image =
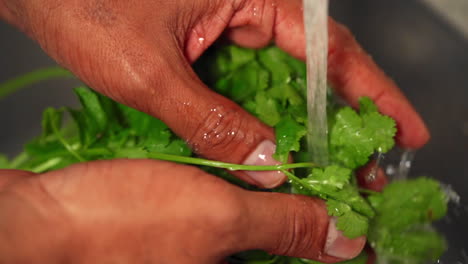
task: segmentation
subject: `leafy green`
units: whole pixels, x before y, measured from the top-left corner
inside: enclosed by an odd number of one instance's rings
[[[385,153],[394,146],[394,136],[396,132],[395,122],[390,118],[379,113],[377,106],[368,98],[364,97],[359,100],[359,113],[348,107],[339,107],[333,102],[328,104],[329,136],[329,149],[332,165],[326,168],[314,168],[302,178],[296,174],[283,170],[287,175],[295,193],[317,196],[326,200],[329,214],[338,218],[337,226],[347,237],[356,237],[367,234],[372,238],[374,230],[387,230],[380,222],[387,224],[387,219],[393,215],[398,216],[399,220],[388,220],[395,225],[401,222],[402,226],[409,227],[416,216],[427,215],[424,205],[418,204],[404,211],[387,208],[385,201],[390,198],[385,196],[372,195],[367,199],[361,196],[356,185],[352,179],[352,170],[364,165],[375,152]],[[284,163],[292,152],[294,160],[306,160],[307,156],[304,152],[307,117],[305,69],[304,64],[290,57],[282,51],[274,47],[270,47],[260,50],[253,54],[250,50],[244,50],[227,46],[212,51],[206,58],[215,58],[214,67],[205,67],[211,69],[204,73],[206,83],[221,93],[229,97],[245,108],[265,123],[275,128],[277,149],[274,158]],[[261,75],[268,76],[267,86],[254,87],[240,74],[236,74],[244,67],[253,72],[268,72]],[[423,234],[434,239],[420,247],[420,252],[432,249],[433,255],[440,255],[443,250],[440,241],[430,229]],[[374,248],[382,247],[391,250],[390,243],[397,243],[397,237],[383,236],[386,240],[380,237],[372,240]],[[440,197],[441,192],[435,188],[428,188],[427,196],[421,197],[421,201],[431,201],[432,197]],[[416,195],[418,189],[409,181],[407,187],[402,188],[408,196]],[[406,196],[390,190],[390,195],[395,202],[405,203]],[[399,236],[406,234],[409,242],[424,235],[405,233],[395,230]],[[413,263],[420,263],[427,259],[422,253],[418,258],[412,258]],[[233,96],[237,90],[252,97],[243,97]],[[228,69],[231,63],[236,70],[219,71],[218,69]],[[232,59],[236,55],[243,58],[241,63]],[[391,183],[387,188],[391,190],[400,187]],[[439,210],[434,216],[444,215],[444,210]],[[202,58],[201,63],[211,64]],[[222,82],[228,77],[231,82]],[[420,227],[422,222],[414,225]],[[401,252],[401,256],[409,255]],[[239,79],[235,83],[232,79]],[[408,182],[401,182],[402,186]],[[443,201],[437,198],[437,202]],[[224,86],[220,87],[221,82]],[[386,232],[375,233],[382,234]]]
[[[9,163],[10,163],[8,159],[5,155],[1,155],[0,153],[0,169],[8,169],[9,167]]]
[[[66,108],[60,109],[49,108],[44,111],[42,123],[43,130],[40,136],[25,145],[25,152],[21,154],[23,158],[14,163],[2,160],[2,167],[10,167],[37,172],[43,172],[62,168],[78,162],[101,159],[128,158],[149,158],[152,153],[167,154],[182,156],[190,156],[191,152],[186,143],[175,135],[163,122],[146,114],[115,102],[85,87],[80,87],[75,90],[83,109],[70,109]],[[65,125],[61,122],[68,112],[72,118],[73,123]]]
[[[327,202],[328,215],[334,216],[338,218],[337,223],[337,228],[342,231],[348,237],[352,238],[356,238],[363,235],[367,233],[369,226],[369,218],[355,212],[348,204],[334,200],[329,199]]]
[[[431,260],[435,260],[442,254],[446,247],[446,244],[443,238],[431,228],[428,224],[435,220],[442,218],[447,213],[447,198],[439,183],[433,180],[426,178],[419,178],[415,179],[402,181],[396,181],[388,185],[381,194],[374,194],[369,197],[370,202],[376,211],[376,216],[372,221],[371,230],[369,234],[369,241],[376,245],[375,249],[379,257],[385,258],[394,259],[395,263],[414,263],[418,260],[428,258]]]
[[[294,59],[276,47],[269,47],[254,52],[250,50],[232,46],[226,46],[216,50],[210,50],[207,57],[212,56],[215,60],[200,60],[195,67],[197,71],[208,85],[216,89],[216,91],[230,98],[239,104],[266,124],[275,128],[277,139],[277,150],[274,157],[279,161],[284,162],[288,160],[289,153],[299,151],[301,142],[306,134],[306,101],[304,96],[306,88],[306,73],[304,64]]]
[[[349,107],[345,107],[337,111],[333,118],[334,123],[330,130],[330,149],[332,160],[349,168],[355,169],[367,163],[371,155],[375,152],[385,153],[393,147],[394,143],[393,137],[396,133],[395,122],[390,118],[379,113],[376,106],[369,98],[364,97],[360,99],[360,112],[359,114]]]
[[[75,77],[68,71],[62,68],[58,67],[50,67],[33,71],[12,79],[0,84],[0,99],[1,99],[29,85],[43,81],[58,78],[71,78]]]
[[[305,127],[297,122],[290,116],[286,116],[277,123],[276,130],[282,133],[277,133],[276,136],[277,149],[273,157],[279,161],[284,163],[287,162],[288,154],[292,151],[296,151],[296,152],[300,150],[300,140],[305,136],[307,132]]]
[[[25,145],[25,151],[12,160],[0,155],[0,168],[11,168],[42,172],[59,169],[78,162],[102,159],[127,158],[150,158],[197,165],[207,171],[242,187],[257,190],[229,174],[232,170],[281,170],[289,177],[289,184],[272,190],[315,196],[325,200],[329,216],[337,217],[337,228],[350,238],[367,235],[371,245],[379,257],[395,264],[422,263],[426,260],[435,259],[442,254],[446,246],[443,238],[431,228],[430,224],[445,215],[447,208],[447,199],[438,182],[424,178],[394,182],[388,185],[382,193],[371,193],[366,197],[362,196],[354,178],[353,170],[367,163],[371,155],[377,152],[385,153],[393,147],[396,130],[394,120],[379,113],[376,105],[368,98],[360,98],[359,113],[349,107],[342,107],[333,101],[330,93],[327,108],[329,124],[329,150],[332,163],[328,166],[320,168],[309,162],[307,153],[305,149],[307,128],[306,69],[304,64],[274,46],[259,50],[249,50],[230,45],[208,51],[195,65],[195,69],[206,83],[220,93],[232,99],[266,124],[275,128],[277,146],[274,158],[286,164],[291,154],[298,163],[273,166],[248,166],[207,160],[195,157],[185,142],[179,138],[161,121],[144,113],[115,102],[85,87],[74,89],[81,103],[81,109],[45,109],[42,122],[43,130],[41,135]],[[288,264],[320,263],[315,261],[271,255],[260,251],[248,251],[229,258],[232,263],[270,264]],[[56,70],[42,71],[0,86],[18,89],[19,85],[43,80],[44,76],[57,77],[66,72]],[[368,256],[364,253],[358,257],[342,263],[353,264],[364,264]],[[73,118],[70,123],[64,123],[67,114]]]

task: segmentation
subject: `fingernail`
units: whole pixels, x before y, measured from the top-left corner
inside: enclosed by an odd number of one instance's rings
[[[324,251],[327,255],[347,260],[348,259],[352,259],[359,255],[363,249],[365,245],[367,237],[363,236],[353,239],[345,237],[342,231],[338,230],[336,226],[336,218],[332,217],[330,221],[328,228],[328,233]]]
[[[282,164],[276,160],[271,156],[275,153],[276,145],[272,141],[268,140],[263,140],[256,148],[246,159],[242,164],[249,165],[277,165]],[[277,186],[284,181],[286,176],[282,172],[276,171],[245,171],[246,174],[253,180],[258,183],[262,186],[266,188],[272,188]]]

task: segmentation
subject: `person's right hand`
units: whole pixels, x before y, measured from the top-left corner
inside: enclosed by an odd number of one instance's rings
[[[260,122],[231,101],[213,92],[200,81],[190,66],[223,32],[236,43],[248,47],[262,47],[273,41],[281,48],[298,58],[305,59],[305,42],[301,0],[172,0],[141,0],[137,1],[103,0],[0,0],[0,16],[24,31],[41,45],[45,51],[93,88],[120,102],[148,113],[161,119],[176,133],[190,143],[198,154],[210,159],[254,165],[271,165],[278,163],[270,156],[275,150],[273,130]],[[330,19],[329,28],[329,79],[338,91],[351,105],[356,106],[359,96],[368,96],[374,99],[382,112],[396,119],[399,131],[396,139],[405,148],[419,148],[427,142],[429,134],[421,119],[392,81],[380,70],[360,47],[346,28]],[[285,175],[273,172],[238,172],[237,176],[250,183],[263,187],[275,187],[285,180]]]
[[[114,160],[77,164],[62,170],[36,175],[22,171],[0,170],[0,263],[56,264],[63,263],[168,263],[187,264],[217,264],[231,254],[250,249],[263,249],[272,253],[313,259],[328,263],[351,258],[359,254],[365,243],[365,237],[350,240],[337,231],[334,222],[330,221],[324,202],[320,199],[297,195],[246,191],[193,167],[158,161],[144,160]]]

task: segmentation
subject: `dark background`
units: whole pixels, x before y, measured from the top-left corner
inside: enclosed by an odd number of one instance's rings
[[[437,178],[451,186],[461,196],[461,205],[454,206],[447,219],[439,223],[439,227],[446,235],[451,247],[440,263],[449,264],[468,263],[467,250],[468,222],[467,201],[468,193],[468,38],[451,26],[435,12],[418,1],[404,0],[383,1],[369,0],[346,1],[342,0],[331,0],[330,12],[332,16],[349,27],[359,41],[381,67],[396,81],[426,121],[432,135],[430,143],[417,153],[411,173],[413,175],[425,175]],[[48,106],[74,105],[77,103],[71,91],[78,81],[55,81],[36,85],[0,101],[0,152],[13,155],[19,152],[23,143],[40,133],[40,120],[42,110]],[[0,81],[41,67],[54,65],[53,61],[44,54],[36,44],[10,26],[0,21]]]

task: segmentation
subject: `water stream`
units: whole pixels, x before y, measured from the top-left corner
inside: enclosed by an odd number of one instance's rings
[[[328,162],[328,131],[326,107],[327,93],[327,69],[328,47],[328,0],[304,0],[304,18],[306,42],[307,64],[307,91],[308,113],[308,145],[312,161],[321,165],[326,165]]]

